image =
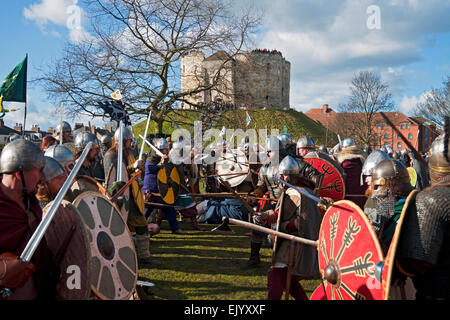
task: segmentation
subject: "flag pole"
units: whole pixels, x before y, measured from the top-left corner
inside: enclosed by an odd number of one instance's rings
[[[27,72],[28,56],[28,52],[26,55],[25,73],[25,101],[24,114],[24,118],[22,132],[22,138],[25,138],[26,119],[27,109],[27,96],[26,92],[27,82]]]

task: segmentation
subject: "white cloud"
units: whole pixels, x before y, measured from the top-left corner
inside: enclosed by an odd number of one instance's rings
[[[407,115],[411,115],[418,103],[424,103],[426,100],[427,95],[431,92],[428,91],[421,94],[418,98],[415,96],[410,97],[406,96],[403,96],[401,101],[399,105],[399,110]]]
[[[23,14],[26,19],[34,21],[38,24],[41,30],[45,34],[49,34],[55,36],[60,36],[60,33],[54,30],[47,31],[48,26],[57,25],[55,26],[66,27],[69,31],[69,39],[73,42],[78,42],[89,37],[89,33],[84,29],[83,24],[86,19],[87,15],[77,4],[78,0],[41,0],[41,2],[32,4],[23,10]]]
[[[375,4],[369,0],[355,1],[351,0],[341,1],[309,0],[259,0],[258,5],[265,8],[264,28],[257,36],[256,43],[259,48],[275,49],[281,51],[284,57],[291,62],[291,107],[303,110],[311,108],[318,108],[324,103],[334,106],[346,100],[352,76],[360,70],[371,70],[380,74],[383,81],[389,82],[394,98],[402,99],[410,70],[404,67],[423,59],[423,48],[434,44],[433,35],[450,32],[450,2],[442,0],[423,1],[411,0],[393,0],[374,3],[380,7],[381,30],[369,30],[366,23],[369,16],[366,12],[367,6]]]

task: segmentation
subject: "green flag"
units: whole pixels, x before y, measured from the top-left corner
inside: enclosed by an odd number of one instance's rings
[[[0,112],[4,112],[2,105],[2,101],[26,102],[26,91],[27,69],[27,55],[24,60],[17,65],[7,76],[1,84],[0,89]]]

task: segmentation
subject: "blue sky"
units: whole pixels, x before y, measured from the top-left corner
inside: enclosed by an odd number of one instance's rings
[[[254,38],[255,48],[278,49],[291,64],[290,107],[302,111],[317,108],[326,103],[333,107],[345,101],[349,93],[348,87],[354,73],[360,70],[372,70],[380,74],[383,80],[389,83],[395,103],[400,111],[410,114],[414,106],[429,89],[441,87],[443,81],[450,73],[450,0],[430,0],[426,1],[412,0],[359,1],[291,0],[245,0],[253,2],[256,8],[264,12],[261,31]],[[76,4],[83,8],[82,1],[70,0],[23,0],[19,1],[3,1],[0,14],[3,48],[0,52],[0,78],[4,78],[28,53],[28,81],[40,77],[40,69],[44,70],[58,58],[65,44],[77,39],[67,26],[67,7]],[[59,115],[48,101],[46,92],[38,86],[30,84],[28,88],[27,130],[35,123],[45,130],[50,126],[56,126],[59,121]],[[379,8],[380,29],[369,29],[366,23],[371,16],[366,10],[372,4]],[[23,109],[5,115],[4,122],[10,126],[23,121]],[[88,29],[90,12],[84,12],[85,17],[82,21],[83,31]],[[103,122],[99,119],[91,121],[100,126]],[[74,120],[87,122],[88,118]]]

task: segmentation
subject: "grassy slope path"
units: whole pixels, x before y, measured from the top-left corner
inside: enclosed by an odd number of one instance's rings
[[[230,227],[237,233],[233,235],[222,235],[214,234],[208,231],[204,232],[192,230],[189,225],[180,223],[181,229],[188,231],[187,235],[173,235],[170,231],[168,224],[165,220],[161,226],[161,233],[151,239],[151,251],[153,256],[162,262],[161,264],[150,269],[140,269],[139,274],[139,279],[150,281],[155,284],[154,294],[151,299],[161,300],[265,300],[267,296],[267,272],[270,266],[272,249],[262,248],[261,253],[262,262],[260,267],[243,271],[239,268],[242,263],[248,259],[250,250],[250,238],[244,234],[249,230],[235,225]],[[309,297],[319,284],[320,280],[302,280],[302,284]],[[208,230],[212,229],[216,225],[203,225]]]

